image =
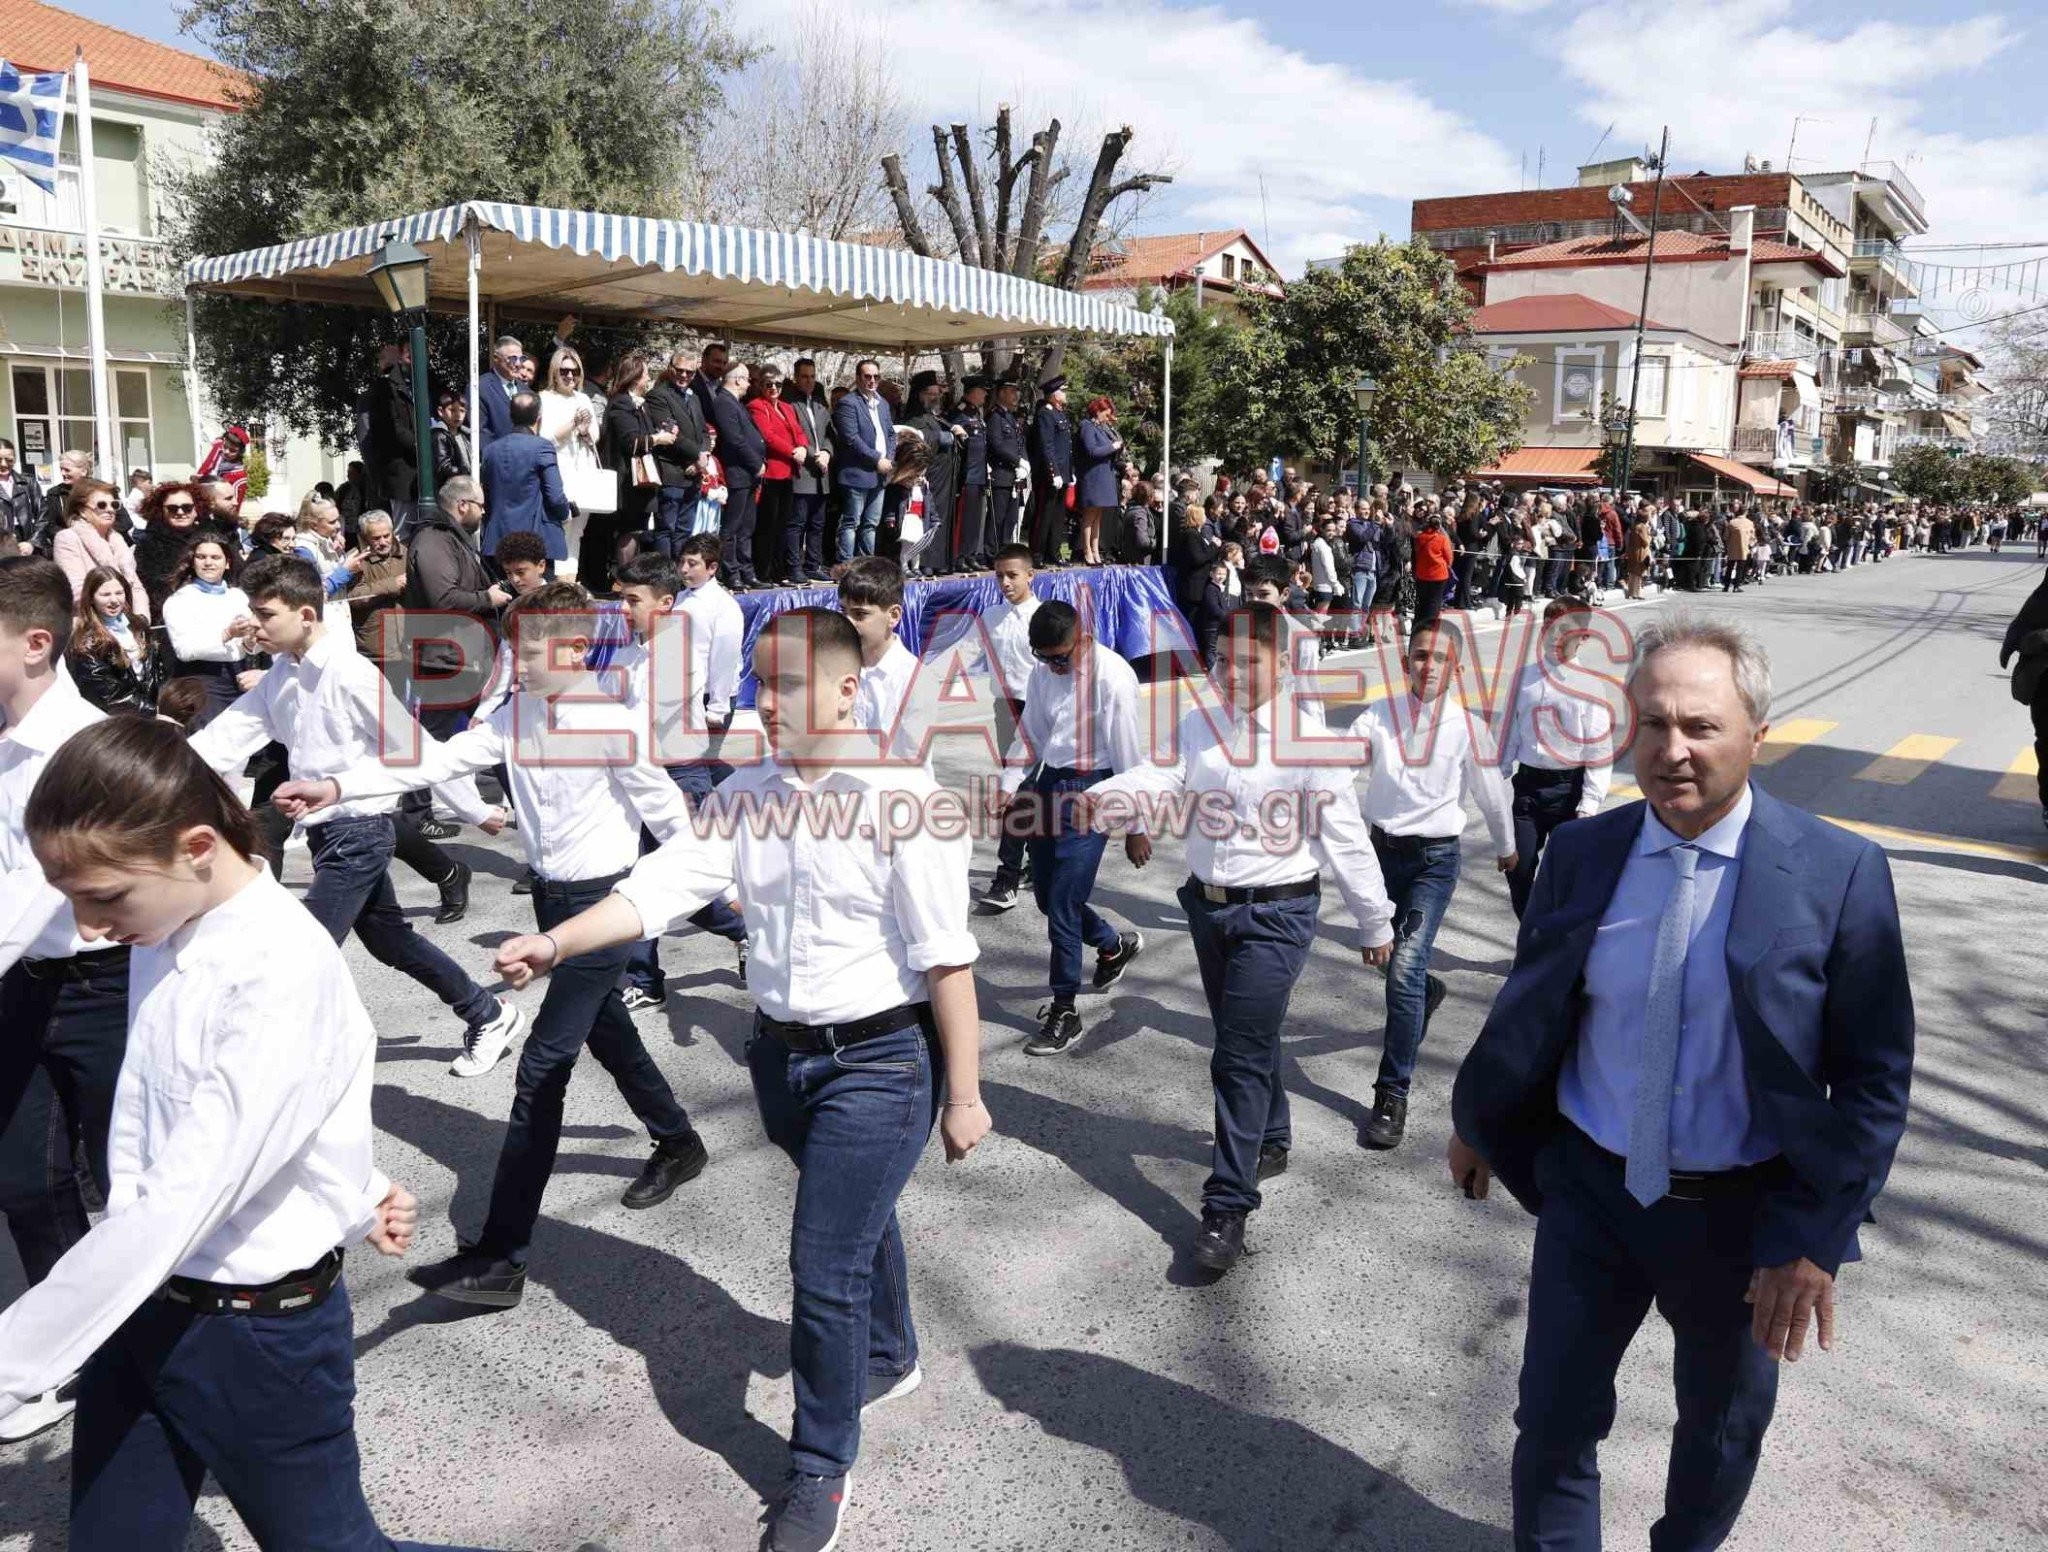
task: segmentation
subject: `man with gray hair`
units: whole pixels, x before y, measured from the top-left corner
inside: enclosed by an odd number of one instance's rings
[[[485,517],[483,486],[472,476],[458,476],[439,488],[435,507],[406,539],[409,553],[399,604],[406,613],[464,614],[489,623],[514,596],[502,583],[493,582],[477,547],[476,534]],[[425,692],[417,715],[422,727],[442,740],[465,728],[495,661],[491,653],[467,654],[448,628],[421,621],[424,638],[417,644],[417,686],[397,685],[403,698],[409,688]],[[444,839],[455,832],[447,826],[432,824],[422,827],[431,839]]]
[[[500,437],[509,434],[513,428],[509,410],[511,398],[522,388],[518,370],[524,353],[518,338],[507,335],[498,338],[493,344],[490,373],[478,384],[477,406],[480,448],[487,448]]]
[[[1449,1169],[1468,1197],[1483,1198],[1494,1175],[1537,1220],[1511,1478],[1516,1546],[1589,1552],[1601,1545],[1598,1448],[1616,1418],[1616,1369],[1653,1302],[1674,1331],[1676,1413],[1663,1516],[1648,1535],[1658,1552],[1707,1552],[1729,1536],[1754,1478],[1783,1362],[1801,1358],[1811,1320],[1822,1352],[1834,1349],[1837,1275],[1884,1184],[1904,1129],[1915,1039],[1911,995],[1888,863],[1877,845],[1772,798],[1749,780],[1769,717],[1770,666],[1759,644],[1734,623],[1674,612],[1643,631],[1628,686],[1639,801],[1562,826],[1551,836],[1523,918],[1514,966],[1455,1082]]]

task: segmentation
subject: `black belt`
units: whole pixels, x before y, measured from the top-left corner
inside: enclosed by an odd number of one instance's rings
[[[1187,883],[1195,893],[1210,904],[1235,905],[1266,903],[1306,897],[1320,892],[1320,876],[1278,885],[1241,887],[1227,887],[1208,884],[1191,875]]]
[[[324,1301],[341,1275],[344,1253],[337,1247],[309,1268],[291,1273],[269,1284],[248,1288],[173,1276],[158,1291],[160,1297],[207,1315],[295,1313],[315,1308]]]
[[[1752,1192],[1764,1177],[1782,1168],[1782,1157],[1720,1171],[1685,1171],[1671,1168],[1668,1172],[1669,1186],[1666,1199],[1687,1202],[1700,1202],[1735,1192]],[[1607,1150],[1576,1126],[1566,1122],[1591,1151],[1618,1173],[1626,1173],[1627,1158]]]
[[[1370,828],[1371,838],[1376,844],[1391,848],[1416,848],[1447,843],[1456,844],[1460,838],[1456,836],[1433,836],[1390,833],[1375,823]]]
[[[617,882],[625,878],[630,870],[623,870],[613,874],[586,880],[553,880],[536,875],[533,881],[532,895],[536,898],[565,898],[575,893],[594,891],[608,893]]]
[[[929,1001],[905,1005],[860,1019],[833,1024],[814,1025],[778,1020],[757,1011],[758,1026],[797,1054],[819,1054],[836,1050],[920,1024],[930,1015]]]
[[[91,979],[100,973],[113,970],[126,963],[129,952],[127,945],[93,951],[83,951],[72,956],[25,959],[21,962],[24,973],[32,979],[45,982],[76,983]]]

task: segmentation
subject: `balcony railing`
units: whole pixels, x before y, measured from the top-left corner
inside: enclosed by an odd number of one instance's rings
[[[1421,234],[1432,247],[1441,250],[1485,248],[1490,235],[1504,250],[1614,233],[1616,224],[1613,217],[1441,229]],[[1729,227],[1725,213],[1665,210],[1656,224],[1659,231],[1678,231],[1725,236]],[[1755,218],[1756,233],[1783,233],[1789,225],[1789,211],[1784,207],[1758,208]],[[1647,211],[1636,212],[1647,221]]]
[[[1875,259],[1898,265],[1906,262],[1905,254],[1896,242],[1880,238],[1860,238],[1854,242],[1853,257],[1859,259]]]
[[[1843,331],[1845,342],[1858,337],[1867,338],[1871,343],[1886,347],[1895,347],[1905,344],[1910,337],[1908,330],[1886,312],[1875,310],[1861,310],[1853,308],[1844,316]]]
[[[1751,332],[1746,342],[1745,351],[1749,357],[1765,360],[1816,360],[1826,345],[1818,338],[1789,330]]]
[[[1874,416],[1892,413],[1902,413],[1911,407],[1907,396],[1868,387],[1846,387],[1837,389],[1829,396],[1830,407]]]
[[[1923,227],[1926,223],[1926,208],[1923,196],[1896,161],[1866,163],[1862,170],[1864,176],[1887,182],[1903,204],[1914,214]]]

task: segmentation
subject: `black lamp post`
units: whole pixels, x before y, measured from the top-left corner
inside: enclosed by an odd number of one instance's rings
[[[1603,437],[1609,456],[1609,470],[1615,482],[1617,502],[1626,501],[1632,436],[1633,415],[1617,396],[1609,400],[1602,426]]]
[[[416,449],[418,506],[423,511],[431,507],[437,497],[431,429],[425,324],[428,294],[428,260],[425,254],[404,239],[392,236],[382,245],[369,273],[388,309],[409,328]]]
[[[1371,413],[1378,390],[1378,383],[1369,373],[1363,375],[1351,386],[1360,418],[1358,440],[1358,453],[1359,469],[1357,494],[1361,502],[1368,497],[1370,484],[1368,457],[1368,448]]]

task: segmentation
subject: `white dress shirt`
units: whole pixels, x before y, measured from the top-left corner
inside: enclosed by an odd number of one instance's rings
[[[223,777],[237,774],[249,758],[274,739],[287,747],[289,775],[296,781],[330,778],[383,757],[407,761],[413,737],[423,758],[436,744],[416,723],[375,664],[327,632],[300,659],[278,658],[260,681],[190,739],[193,749]],[[307,826],[390,813],[397,807],[396,795],[365,796],[306,815]],[[490,814],[469,777],[436,785],[437,796],[460,818],[477,824]]]
[[[1000,776],[1003,792],[1016,792],[1035,761],[1053,769],[1132,771],[1145,758],[1138,722],[1139,689],[1136,674],[1127,661],[1098,642],[1089,641],[1089,661],[1084,665],[1077,655],[1072,672],[1061,674],[1039,662],[1027,683],[1024,711]],[[1076,705],[1084,676],[1089,694],[1085,715]]]
[[[418,766],[393,767],[375,759],[342,772],[337,779],[345,798],[395,795],[422,786],[456,781],[504,764],[528,864],[539,877],[554,882],[580,882],[625,872],[638,859],[641,824],[664,842],[689,821],[688,803],[666,772],[651,762],[644,721],[632,706],[616,701],[547,700],[517,690],[505,704],[482,721],[425,750]]]
[[[371,1101],[376,1045],[374,1031],[337,947],[313,916],[265,870],[231,898],[154,946],[136,947],[131,955],[128,1043],[115,1094],[108,1143],[110,1182],[106,1217],[60,1260],[49,1276],[0,1314],[0,1410],[38,1395],[72,1373],[172,1274],[245,1288],[273,1282],[370,1233],[389,1182],[374,1168]]]
[[[1447,696],[1435,709],[1422,707],[1403,690],[1366,708],[1356,723],[1356,736],[1364,743],[1367,766],[1364,808],[1366,818],[1389,834],[1439,839],[1461,836],[1465,825],[1464,798],[1472,796],[1485,820],[1498,857],[1515,851],[1511,796],[1502,774],[1481,764],[1472,745],[1465,707]]]
[[[1585,773],[1576,816],[1583,818],[1599,812],[1607,794],[1612,776],[1612,739],[1617,723],[1612,709],[1579,693],[1568,693],[1563,684],[1540,663],[1525,668],[1519,676],[1504,760],[1515,765],[1551,770],[1582,767]]]
[[[61,659],[52,682],[19,724],[0,729],[0,973],[18,958],[65,958],[94,947],[78,937],[69,901],[48,883],[30,847],[25,827],[25,809],[39,776],[54,754],[72,735],[105,719],[103,713],[83,698]]]
[[[1183,793],[1193,800],[1184,824],[1155,806],[1148,811],[1151,830],[1183,831],[1189,866],[1197,881],[1226,888],[1261,888],[1298,882],[1324,872],[1332,877],[1359,927],[1361,948],[1392,942],[1392,905],[1353,789],[1354,765],[1332,760],[1331,740],[1312,704],[1274,702],[1247,717],[1233,710],[1189,713],[1177,731],[1178,763],[1169,768],[1147,762],[1095,786],[1093,794],[1153,795]],[[1277,809],[1292,806],[1298,821],[1281,833],[1268,822]],[[1126,828],[1116,816],[1097,811],[1101,828]],[[1313,754],[1289,755],[1287,746],[1299,737]],[[1273,717],[1299,717],[1299,725],[1277,726]],[[1291,806],[1280,794],[1297,794]]]
[[[981,665],[990,669],[991,687],[997,695],[1027,700],[1027,686],[1038,664],[1029,642],[1029,624],[1042,602],[1035,596],[1029,596],[1020,604],[1012,604],[1002,598],[981,613],[981,627],[993,652],[994,664],[989,663],[990,652],[980,652]]]
[[[236,619],[251,615],[250,603],[241,589],[231,586],[218,594],[189,581],[164,600],[163,620],[175,658],[188,663],[240,663],[245,655],[239,640],[224,640],[225,629]]]
[[[929,998],[926,971],[974,963],[980,949],[968,925],[970,840],[964,803],[915,766],[833,769],[812,784],[788,766],[766,761],[737,770],[711,800],[697,825],[642,859],[615,891],[634,906],[648,935],[672,931],[712,900],[738,895],[748,937],[747,986],[761,1011],[775,1019],[815,1025],[853,1021]],[[899,824],[918,805],[944,823]]]
[[[853,711],[854,723],[882,735],[889,758],[907,762],[917,761],[936,708],[930,704],[931,694],[920,696],[914,705],[908,699],[921,660],[893,636],[879,664],[861,669]]]
[[[697,588],[687,590],[676,600],[675,611],[689,619],[690,678],[688,687],[692,700],[701,695],[707,716],[715,722],[730,719],[743,671],[745,618],[739,602],[714,578]]]

